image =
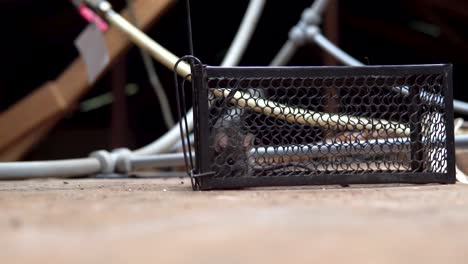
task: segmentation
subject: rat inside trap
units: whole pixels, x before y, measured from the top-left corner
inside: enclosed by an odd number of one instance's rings
[[[433,183],[455,183],[455,173],[451,65],[376,66],[354,67],[235,67],[225,68],[194,64],[192,70],[194,105],[195,140],[193,145],[196,153],[192,170],[193,182],[196,188],[204,190],[267,186],[278,186],[330,184]]]

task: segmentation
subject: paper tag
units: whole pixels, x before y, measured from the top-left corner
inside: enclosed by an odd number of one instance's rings
[[[92,84],[109,63],[109,57],[103,34],[99,30],[95,23],[90,23],[80,34],[77,38],[74,43],[78,50],[86,65],[88,78],[89,83]]]

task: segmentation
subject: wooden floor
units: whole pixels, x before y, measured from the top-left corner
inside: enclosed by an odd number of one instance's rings
[[[468,263],[468,185],[448,185],[366,188],[339,188],[327,187],[230,191],[192,192],[188,180],[128,179],[100,179],[58,180],[44,180],[0,182],[0,263],[291,263]]]

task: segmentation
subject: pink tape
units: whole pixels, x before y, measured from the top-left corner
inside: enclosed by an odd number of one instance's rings
[[[96,23],[97,26],[101,32],[103,32],[107,31],[109,27],[107,23],[103,20],[90,9],[87,6],[83,5],[79,7],[78,10],[82,17],[86,19],[88,22],[92,23]]]

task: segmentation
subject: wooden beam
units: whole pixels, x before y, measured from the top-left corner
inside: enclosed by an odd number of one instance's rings
[[[0,153],[0,161],[12,161],[21,159],[23,157],[46,136],[59,120],[53,119],[43,122],[41,126],[33,130],[29,131],[29,133],[10,145],[1,152]]]
[[[12,155],[4,155],[1,153],[12,149],[11,144],[21,144],[23,149],[27,148],[32,145],[26,142],[20,143],[28,137],[32,135],[32,131],[41,127],[43,129],[40,137],[35,140],[30,140],[30,142],[35,142],[47,134],[46,132],[53,128],[54,126],[79,100],[92,87],[88,83],[85,63],[81,58],[77,58],[74,62],[70,64],[60,76],[54,81],[42,86],[35,91],[0,114],[0,157],[8,157]],[[137,0],[135,3],[135,10],[141,26],[144,30],[150,28],[169,8],[176,0]],[[108,49],[110,60],[109,66],[107,70],[125,54],[132,45],[129,39],[122,33],[115,28],[111,28],[105,35],[106,44]],[[124,9],[123,16],[128,18],[128,11]],[[48,121],[52,123],[43,124]],[[100,77],[106,72],[105,70]]]
[[[25,135],[39,126],[45,121],[65,111],[68,105],[64,99],[61,92],[54,83],[46,83],[46,84],[37,89],[33,92],[0,115],[0,129],[1,133],[0,142],[0,153],[13,142],[17,141],[17,139],[24,139]]]

